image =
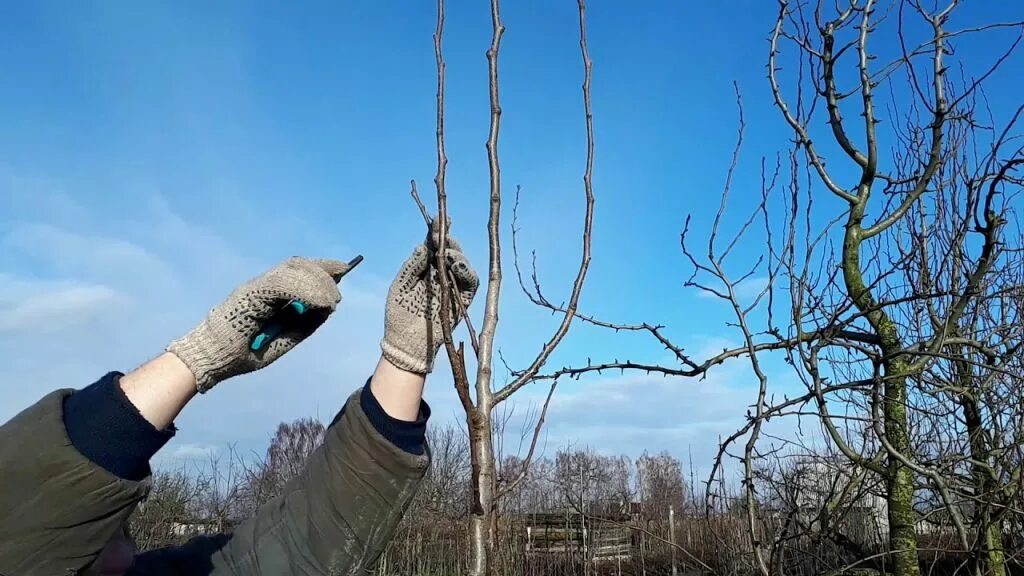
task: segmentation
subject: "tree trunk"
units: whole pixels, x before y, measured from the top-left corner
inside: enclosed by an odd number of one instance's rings
[[[919,572],[915,515],[913,508],[914,487],[911,470],[893,456],[889,456],[887,484],[887,497],[889,528],[889,543],[894,561],[894,575],[899,576],[917,576]],[[908,453],[909,443],[906,431],[906,410],[902,400],[906,393],[905,380],[900,380],[898,384],[889,387],[898,389],[887,395],[885,424],[886,432],[894,448],[904,454]]]
[[[894,378],[889,376],[905,374],[907,366],[904,360],[892,360],[903,347],[896,325],[883,309],[876,307],[875,300],[864,282],[860,263],[861,225],[864,215],[864,201],[852,206],[846,228],[843,250],[842,267],[847,293],[857,308],[864,313],[879,339],[883,357],[891,359],[883,361],[884,391],[882,414],[884,433],[892,449],[909,458],[911,453],[907,408],[907,380],[905,376]],[[890,452],[887,459],[885,474],[889,532],[889,546],[896,576],[919,576],[919,569],[915,514],[913,509],[914,483],[911,470]]]
[[[985,546],[985,559],[987,563],[987,572],[982,572],[989,576],[1007,576],[1006,559],[1002,541],[1002,532],[998,524],[990,521],[989,520],[984,540]]]
[[[471,552],[469,573],[473,576],[489,576],[492,570],[493,520],[495,509],[494,503],[496,475],[491,422],[491,406],[480,405],[468,417],[470,433],[471,466],[472,474],[471,479],[473,494],[470,524]]]
[[[975,563],[974,573],[992,576],[1006,576],[1005,557],[1002,547],[1002,535],[998,523],[993,521],[991,501],[993,488],[986,466],[991,462],[980,408],[976,399],[972,392],[965,392],[960,395],[960,402],[967,431],[972,461],[972,473],[975,497],[974,515],[972,523],[977,538],[972,555]],[[959,383],[965,391],[970,390],[975,376],[970,364],[964,360],[959,360],[956,364]],[[958,351],[960,358],[964,358],[962,349]]]

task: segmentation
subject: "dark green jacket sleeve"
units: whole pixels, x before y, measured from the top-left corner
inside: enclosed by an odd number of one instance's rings
[[[149,479],[137,482],[119,478],[92,463],[74,448],[66,433],[63,421],[63,401],[73,390],[67,389],[51,393],[0,427],[0,574],[7,576],[62,576],[73,574],[89,564],[127,519],[137,504],[149,491]]]
[[[429,449],[425,455],[414,455],[400,449],[381,435],[367,418],[356,391],[349,399],[340,417],[328,429],[324,442],[310,457],[303,473],[289,484],[282,495],[261,507],[256,516],[240,524],[231,535],[197,538],[180,547],[159,550],[140,555],[130,576],[346,576],[371,572],[413,497],[429,465]]]

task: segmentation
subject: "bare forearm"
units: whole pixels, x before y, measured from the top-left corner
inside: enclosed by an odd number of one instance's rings
[[[418,418],[425,384],[425,375],[403,370],[395,366],[382,356],[370,381],[371,392],[388,415],[395,419],[412,422]]]
[[[184,363],[171,353],[164,353],[121,378],[120,386],[125,395],[138,410],[140,414],[158,430],[166,429],[196,393],[196,381],[194,375]]]

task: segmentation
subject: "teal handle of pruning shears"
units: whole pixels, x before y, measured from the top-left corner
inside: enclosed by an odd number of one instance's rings
[[[300,316],[306,313],[308,309],[307,305],[300,300],[296,299],[291,301],[267,322],[253,339],[250,345],[251,351],[259,351],[267,346],[270,342],[281,334],[289,320],[294,320],[294,316]],[[360,255],[348,262],[349,266],[345,273],[351,272],[362,260],[364,256]],[[336,276],[334,281],[340,281],[340,276]]]
[[[262,328],[261,332],[256,335],[250,346],[253,351],[259,351],[280,334],[283,330],[284,325],[280,316],[290,313],[301,315],[305,313],[307,309],[306,305],[302,302],[298,300],[291,300],[284,309]]]

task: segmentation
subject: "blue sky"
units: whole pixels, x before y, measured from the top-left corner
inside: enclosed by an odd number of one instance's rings
[[[277,422],[315,413],[327,419],[372,370],[382,329],[383,296],[392,275],[423,233],[422,219],[407,193],[411,177],[430,198],[435,167],[433,2],[219,2],[53,2],[12,4],[0,23],[0,309],[0,420],[55,387],[82,387],[108,370],[130,370],[198,321],[232,286],[292,254],[346,258],[361,252],[367,260],[344,285],[342,309],[313,341],[267,371],[225,384],[189,406],[165,458],[189,458],[236,443],[241,450],[261,450]],[[694,238],[703,239],[721,190],[737,130],[733,80],[744,94],[748,132],[732,205],[747,207],[760,191],[759,158],[785,149],[789,134],[773,107],[765,78],[766,38],[775,16],[775,2],[645,2],[636,6],[594,0],[588,11],[596,137],[594,262],[582,302],[585,310],[612,320],[659,322],[698,356],[736,339],[724,325],[728,309],[681,287],[690,270],[678,250],[678,236],[687,213],[695,213]],[[502,7],[507,30],[501,56],[503,119],[501,146],[504,190],[522,185],[522,248],[538,250],[541,276],[552,300],[566,295],[578,258],[585,142],[575,1],[517,0]],[[718,435],[734,430],[754,392],[744,369],[727,366],[702,383],[628,376],[565,384],[553,409],[549,446],[575,440],[633,455],[645,448],[708,456]],[[484,54],[491,34],[486,2],[449,1],[445,45],[448,67],[448,186],[455,231],[479,269],[485,267],[487,72]],[[515,366],[526,363],[555,326],[519,295],[508,259],[499,345]],[[573,331],[552,363],[616,357],[664,359],[648,341],[583,329]],[[1022,58],[1015,58],[988,93],[999,115],[1019,100]],[[442,369],[427,391],[439,421],[456,418],[457,403]],[[964,9],[964,23],[1012,17],[1012,4],[974,2]],[[982,67],[1006,41],[1002,35],[993,42],[966,43],[958,57]],[[763,246],[742,246],[736,260],[754,257]],[[523,402],[535,401],[540,389],[525,392]]]

